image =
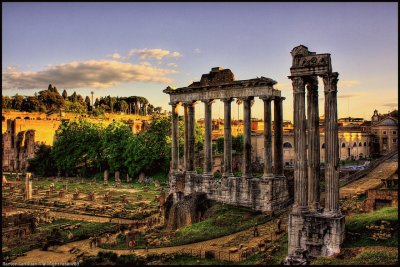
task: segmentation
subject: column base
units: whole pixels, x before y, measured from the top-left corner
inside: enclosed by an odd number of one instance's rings
[[[275,177],[273,173],[267,173],[269,174],[265,174],[260,178],[263,179],[275,179]]]

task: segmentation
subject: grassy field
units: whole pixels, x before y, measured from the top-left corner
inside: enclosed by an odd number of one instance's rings
[[[343,259],[323,257],[318,258],[310,263],[312,265],[356,265],[354,266],[363,265],[396,265],[398,262],[398,252],[372,251],[366,251],[358,254],[354,257],[349,259]]]

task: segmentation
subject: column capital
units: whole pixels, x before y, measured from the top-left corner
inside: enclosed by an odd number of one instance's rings
[[[273,100],[275,101],[273,102],[278,102],[279,101],[280,102],[286,99],[285,97],[277,96],[275,96]]]
[[[229,103],[233,101],[233,98],[220,98],[221,101],[225,103]]]
[[[243,101],[250,101],[254,99],[254,97],[252,96],[248,96],[244,97],[239,97],[237,98]]]
[[[303,78],[301,77],[290,77],[291,81],[292,79],[292,84],[294,92],[295,93],[304,93],[305,91],[305,83]]]
[[[338,72],[332,72],[334,73],[329,73],[325,75],[322,76],[324,84],[324,91],[326,92],[337,91],[337,82],[339,81],[338,76],[339,76]]]
[[[185,106],[193,106],[198,103],[197,102],[196,100],[195,100],[191,101],[182,101],[182,104]]]
[[[215,102],[215,100],[213,99],[204,99],[206,100],[202,100],[200,101],[206,104],[211,104]]]
[[[260,96],[259,98],[264,101],[270,101],[274,99],[274,96]]]
[[[173,102],[169,102],[168,104],[172,106],[177,106],[181,105],[181,102],[177,101]]]

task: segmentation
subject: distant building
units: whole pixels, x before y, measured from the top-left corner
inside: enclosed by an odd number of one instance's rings
[[[374,136],[373,144],[376,152],[377,150],[381,154],[385,154],[389,153],[398,149],[398,118],[394,118],[391,114],[380,115],[375,109],[374,114],[371,118],[371,132]]]

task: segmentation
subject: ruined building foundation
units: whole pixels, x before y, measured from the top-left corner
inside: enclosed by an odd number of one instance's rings
[[[329,256],[340,252],[340,247],[344,239],[345,231],[345,217],[341,213],[339,205],[339,157],[337,113],[337,91],[338,73],[332,71],[330,54],[318,54],[309,51],[307,47],[300,45],[291,51],[293,61],[289,78],[292,80],[294,99],[295,162],[294,171],[294,203],[292,211],[289,216],[288,231],[288,258],[303,258],[304,253],[313,256]],[[320,174],[319,125],[318,102],[318,76],[322,78],[324,83],[325,109],[325,205],[323,209],[319,203],[320,195],[319,184]],[[305,108],[305,98],[307,88],[307,112]]]
[[[169,179],[170,191],[176,201],[182,199],[183,196],[198,192],[206,193],[208,198],[225,203],[247,207],[260,211],[269,211],[280,210],[288,204],[288,191],[287,180],[283,173],[283,115],[282,102],[285,98],[281,96],[281,92],[273,88],[276,81],[264,77],[246,80],[235,80],[234,75],[229,69],[213,68],[209,74],[203,74],[201,80],[186,87],[174,89],[168,86],[163,92],[170,94],[170,104],[172,108],[172,156]],[[265,123],[264,134],[265,152],[264,175],[260,178],[253,177],[251,166],[251,101],[257,96],[264,101],[264,117]],[[216,99],[224,102],[224,158],[222,180],[214,179],[212,171],[212,145],[211,141],[212,123],[212,105]],[[232,141],[231,118],[231,104],[234,98],[240,98],[243,102],[244,137],[242,177],[235,177],[232,172]],[[194,106],[199,101],[203,102],[205,112],[204,157],[204,174],[197,174],[194,167],[195,147],[194,131],[195,123],[195,110]],[[179,169],[178,116],[178,109],[182,104],[184,108],[185,127],[184,138],[184,167]],[[272,143],[271,111],[272,101],[274,105],[275,140],[273,145]],[[272,158],[272,144],[274,147],[274,155]],[[271,167],[274,160],[274,168]]]

